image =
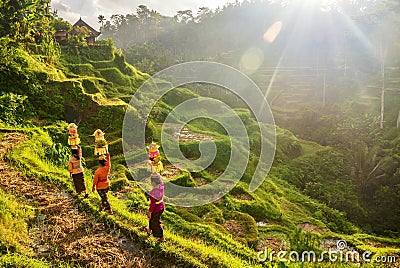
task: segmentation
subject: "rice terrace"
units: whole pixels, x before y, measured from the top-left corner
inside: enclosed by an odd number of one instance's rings
[[[400,28],[400,2],[395,0],[250,0],[162,1],[0,0],[0,267],[204,267],[400,267]]]

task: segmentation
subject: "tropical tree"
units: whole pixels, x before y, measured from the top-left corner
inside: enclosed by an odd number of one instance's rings
[[[125,16],[121,14],[115,14],[110,17],[113,22],[113,23],[117,28],[117,30],[123,29],[122,28],[126,23],[127,22]]]
[[[197,13],[196,20],[197,23],[199,23],[212,17],[213,15],[213,13],[211,9],[207,7],[200,7]]]
[[[182,23],[186,24],[192,21],[194,21],[194,17],[192,11],[190,10],[185,10],[181,11],[178,11],[176,15],[174,17],[178,23]]]
[[[400,124],[400,111],[399,109],[398,117],[397,118],[396,127],[399,128]]]
[[[151,18],[154,30],[155,36],[156,41],[158,38],[158,33],[160,29],[161,16],[162,15],[155,11],[153,11],[152,14]]]
[[[104,15],[99,15],[98,18],[98,23],[100,23],[102,28],[103,28],[104,24],[104,23],[106,20]]]
[[[145,24],[149,21],[151,17],[151,12],[149,8],[148,10],[148,7],[144,5],[139,5],[136,12],[137,12],[137,16],[141,24]]]
[[[7,36],[16,40],[21,40],[28,37],[30,33],[39,31],[49,24],[51,15],[49,11],[49,6],[50,0],[32,0],[28,1],[24,0],[2,0],[0,3],[0,37]],[[42,34],[46,34],[44,31]]]
[[[379,177],[379,169],[382,163],[378,157],[378,147],[376,146],[369,147],[366,143],[361,141],[352,143],[351,147],[348,152],[352,168],[352,176],[354,181],[357,188],[358,196],[366,198],[369,196],[367,190],[369,183],[375,179]]]

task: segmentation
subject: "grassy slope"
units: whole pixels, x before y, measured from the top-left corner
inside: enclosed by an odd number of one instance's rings
[[[153,239],[147,237],[141,229],[146,223],[146,218],[143,211],[130,209],[130,200],[124,200],[113,197],[109,198],[116,215],[110,216],[98,212],[99,198],[96,194],[91,194],[89,200],[79,200],[82,207],[115,228],[119,229],[127,234],[140,244],[152,250],[159,251],[168,258],[174,259],[182,265],[196,267],[237,267],[256,266],[255,252],[246,243],[226,232],[218,223],[221,218],[230,219],[227,215],[206,215],[212,213],[218,214],[218,207],[214,205],[187,210],[185,215],[182,209],[168,207],[165,217],[167,243],[160,245],[155,244]],[[282,212],[282,216],[274,215],[267,215],[263,220],[269,224],[265,227],[259,227],[257,236],[261,238],[280,238],[284,241],[289,241],[297,225],[301,223],[310,223],[319,227],[322,231],[318,238],[338,238],[343,239],[360,250],[369,250],[383,254],[400,253],[398,248],[400,241],[389,239],[378,238],[362,234],[345,235],[331,232],[324,223],[315,217],[315,211],[322,211],[334,220],[335,216],[340,217],[340,214],[335,215],[333,210],[299,193],[292,187],[278,178],[265,182],[259,191],[248,194],[253,196],[257,202],[251,206],[251,202],[235,201],[232,195],[227,196],[224,201],[225,205],[242,205],[244,211],[247,205],[253,210],[258,209],[256,204],[266,199],[271,202]],[[51,139],[45,133],[38,129],[24,130],[31,136],[30,140],[16,148],[10,155],[11,161],[28,175],[36,177],[44,182],[61,185],[67,189],[69,193],[73,193],[73,186],[65,169],[53,165],[49,159],[43,158],[44,151],[51,146]],[[379,246],[379,244],[392,245],[392,248]],[[371,242],[375,242],[376,246],[366,246]],[[87,186],[91,188],[91,181],[87,180]],[[263,211],[270,208],[263,207]],[[244,192],[245,187],[241,187]]]
[[[43,261],[33,258],[33,253],[30,247],[31,242],[29,236],[28,226],[34,217],[34,213],[33,208],[25,204],[10,193],[7,193],[0,189],[0,267],[30,267],[34,268],[45,267],[50,267],[49,264]],[[5,155],[0,152],[0,159],[4,159]],[[2,136],[0,132],[0,138]]]
[[[144,211],[147,205],[140,189],[128,179],[121,155],[121,147],[120,134],[123,115],[133,92],[147,76],[124,62],[121,54],[114,50],[93,52],[83,49],[79,51],[65,51],[64,63],[56,68],[51,68],[50,72],[55,74],[45,86],[49,94],[53,92],[62,92],[63,106],[68,105],[73,108],[76,118],[83,119],[80,125],[80,132],[83,144],[91,144],[92,138],[88,136],[94,128],[106,128],[113,156],[113,184],[117,185],[117,179],[134,187],[125,200],[114,196],[110,197],[115,213],[114,217],[97,212],[99,197],[93,193],[88,200],[80,200],[82,207],[112,226],[119,229],[129,235],[141,245],[155,251],[161,251],[164,256],[173,259],[183,266],[204,267],[234,267],[257,266],[256,249],[259,242],[262,244],[271,239],[279,239],[280,243],[289,243],[301,224],[311,224],[321,230],[319,238],[342,238],[361,250],[369,249],[374,252],[398,252],[399,241],[357,234],[358,230],[348,222],[342,214],[301,194],[281,178],[278,171],[279,165],[273,168],[268,178],[256,192],[250,193],[247,189],[247,182],[242,182],[219,202],[198,208],[187,209],[168,207],[164,217],[168,242],[157,246],[152,239],[146,237],[141,228],[147,223]],[[20,129],[30,134],[32,139],[15,149],[10,157],[15,165],[21,168],[28,175],[36,177],[42,181],[61,185],[73,194],[73,189],[65,167],[58,167],[44,157],[46,151],[52,147],[52,142],[49,136],[40,129]],[[301,156],[313,154],[324,149],[317,144],[297,139],[288,131],[278,129],[278,138],[277,159],[281,161],[290,161]],[[181,173],[176,179],[195,182],[200,178],[206,181],[215,179],[213,167],[199,174]],[[186,90],[178,90],[178,94],[159,104],[167,110],[173,108],[177,96],[183,99],[194,95]],[[47,128],[55,141],[65,143],[65,123],[60,126]],[[367,246],[368,241],[380,241],[384,244],[392,244],[394,249],[377,246]],[[182,144],[184,150],[188,153],[197,147],[197,143]],[[211,130],[208,134],[215,135],[224,146],[223,134]],[[339,234],[331,231],[332,222],[340,232],[354,233],[352,235]],[[84,148],[84,155],[91,155],[90,145]],[[96,163],[89,157],[86,162],[90,165]],[[256,221],[264,222],[267,226],[257,226]],[[194,122],[192,129],[201,132]],[[235,228],[229,229],[226,222],[231,223]],[[64,111],[52,111],[67,116]],[[91,181],[87,180],[88,188],[91,189]],[[153,134],[157,134],[157,128],[152,128]],[[92,175],[88,169],[87,179]]]
[[[23,204],[22,202],[12,195],[7,193],[0,189],[0,267],[29,267],[33,268],[46,267],[50,267],[50,264],[45,261],[36,259],[30,247],[31,243],[28,232],[28,227],[29,223],[33,218],[33,212],[32,208]]]
[[[250,263],[234,255],[239,255],[249,257],[254,257],[254,253],[249,249],[234,240],[229,236],[222,236],[220,243],[215,245],[206,245],[208,241],[202,241],[196,238],[185,238],[167,229],[166,234],[168,242],[161,245],[156,245],[153,240],[148,238],[142,230],[142,227],[148,223],[144,213],[130,212],[127,201],[111,197],[110,201],[115,212],[115,216],[108,216],[104,214],[99,214],[98,209],[100,200],[97,194],[91,194],[89,200],[81,200],[81,205],[88,211],[96,215],[103,220],[116,228],[120,229],[125,232],[143,246],[147,247],[151,250],[160,251],[166,256],[188,266],[199,267],[205,267],[209,265],[223,267],[241,267],[246,266]],[[33,139],[18,147],[13,151],[10,157],[12,161],[28,175],[36,177],[47,183],[53,183],[67,188],[68,192],[73,193],[73,187],[66,170],[55,166],[50,163],[48,159],[43,159],[44,151],[51,146],[51,140],[45,133],[37,129],[28,131]],[[204,233],[210,233],[209,238],[218,237],[218,232],[212,233],[213,230],[205,225],[203,229]],[[91,181],[89,181],[87,186],[91,189]],[[169,216],[167,212],[166,217],[172,216],[170,211]],[[230,255],[225,252],[231,250]]]

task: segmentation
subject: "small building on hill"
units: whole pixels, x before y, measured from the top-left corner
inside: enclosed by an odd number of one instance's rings
[[[59,44],[64,46],[67,45],[68,31],[66,30],[60,30],[55,32],[54,36],[56,40]]]
[[[88,45],[94,45],[97,37],[102,33],[97,31],[80,18],[72,27],[72,30],[68,31],[64,30],[57,31],[54,36],[57,41],[60,45],[66,45],[67,43],[68,36],[75,36],[84,33],[87,35],[86,40]],[[84,29],[84,31],[81,30]]]
[[[80,18],[73,26],[71,31],[68,33],[71,35],[75,35],[79,34],[79,30],[78,32],[77,29],[79,27],[85,27],[90,31],[89,35],[90,36],[86,38],[88,45],[94,45],[97,37],[101,34],[101,33],[97,31],[85,22]]]

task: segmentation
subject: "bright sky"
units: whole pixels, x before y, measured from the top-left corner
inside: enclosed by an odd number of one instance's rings
[[[144,4],[150,9],[154,9],[163,15],[171,16],[175,15],[177,11],[190,9],[193,10],[193,14],[195,15],[199,7],[208,7],[214,10],[218,7],[222,7],[229,2],[235,2],[235,0],[90,0],[52,0],[51,3],[53,10],[57,10],[59,15],[66,20],[73,24],[81,17],[94,28],[98,29],[100,25],[97,18],[100,14],[105,16],[108,21],[112,14],[123,14],[123,15],[135,13],[138,6]]]

